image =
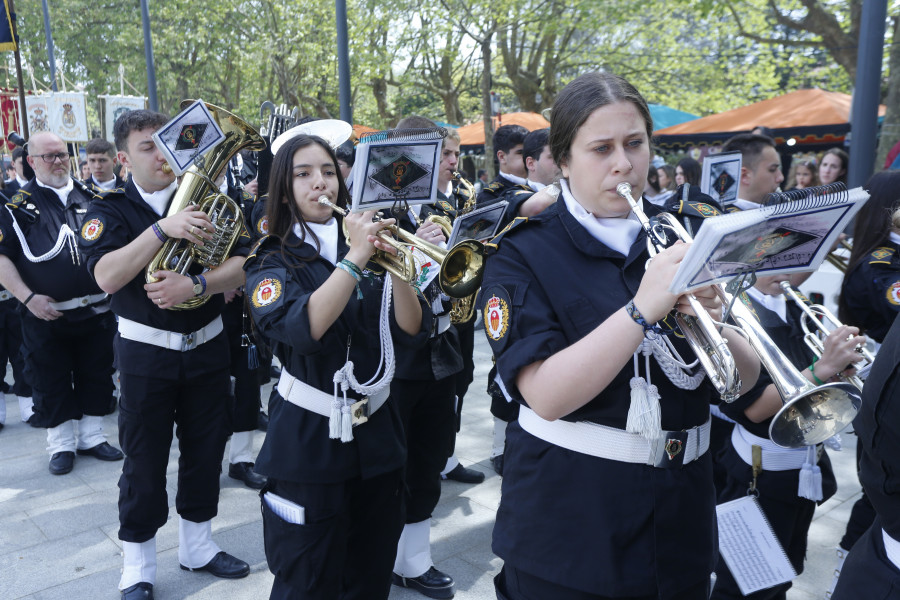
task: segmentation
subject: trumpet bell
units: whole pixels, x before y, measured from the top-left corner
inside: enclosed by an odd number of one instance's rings
[[[453,298],[463,298],[474,293],[480,288],[484,273],[484,244],[474,240],[464,240],[451,248],[441,262],[439,284],[443,292]]]
[[[845,382],[835,382],[819,386],[793,398],[782,407],[772,420],[769,430],[770,437],[775,444],[785,448],[799,448],[820,443],[840,432],[851,424],[861,406],[861,398],[859,390],[854,386]]]

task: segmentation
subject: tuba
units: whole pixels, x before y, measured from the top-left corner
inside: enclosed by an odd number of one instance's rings
[[[748,342],[769,374],[785,404],[772,420],[769,431],[770,437],[775,444],[787,448],[798,448],[820,443],[847,427],[859,411],[861,400],[859,391],[846,381],[815,386],[800,373],[768,336],[748,307],[734,299],[721,285],[715,285],[715,290],[725,306],[732,306],[730,315],[740,333]],[[717,325],[696,299],[689,295],[689,302],[697,317],[677,314],[676,321],[724,401],[729,402],[736,398],[741,385],[732,354],[727,348],[727,342],[717,330]],[[631,195],[631,187],[627,182],[617,185],[617,192],[628,201],[648,236],[648,249],[652,257],[669,245],[669,229],[683,242],[692,242],[691,238],[676,219],[667,213],[662,213],[656,222],[651,223]]]
[[[443,292],[452,298],[461,298],[476,293],[480,286],[484,272],[484,245],[474,240],[464,240],[447,250],[423,240],[395,225],[387,228],[397,239],[384,235],[384,240],[398,250],[398,257],[378,250],[372,260],[386,270],[411,285],[415,284],[417,272],[411,248],[418,249],[441,266],[438,282]],[[349,212],[334,204],[324,195],[318,198],[319,203],[330,207],[336,213],[344,217]],[[348,244],[352,241],[347,237]]]
[[[196,264],[204,270],[214,269],[226,260],[243,229],[243,214],[239,206],[231,198],[218,192],[215,181],[231,159],[240,150],[246,148],[257,151],[265,148],[265,142],[255,129],[238,117],[217,106],[205,104],[225,135],[225,139],[194,163],[184,174],[166,215],[171,216],[191,205],[198,205],[199,209],[208,215],[215,228],[212,239],[207,241],[201,246],[184,239],[170,239],[165,242],[146,268],[145,277],[149,284],[158,280],[152,274],[161,270],[172,271],[186,276]],[[208,295],[191,298],[173,307],[172,310],[186,310],[198,308],[210,300]],[[186,100],[182,102],[182,109],[188,106],[194,101]]]

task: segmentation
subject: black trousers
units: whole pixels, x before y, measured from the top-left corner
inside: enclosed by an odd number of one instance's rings
[[[84,416],[104,416],[112,413],[115,407],[113,375],[113,340],[116,328],[115,316],[110,312],[73,322],[62,317],[53,321],[44,321],[27,312],[22,315],[23,351],[26,378],[33,388],[34,409],[39,423],[48,428],[55,427],[64,422]]]
[[[876,512],[863,488],[863,494],[855,503],[851,510],[851,514],[846,527],[845,533],[839,545],[846,550],[852,550],[858,539],[870,528],[876,517]],[[856,448],[856,461],[857,475],[859,475],[861,454],[862,450],[862,443],[858,441]]]
[[[333,484],[297,483],[270,479],[262,494],[270,491],[305,508],[306,523],[302,525],[286,522],[272,512],[263,499],[262,505],[265,549],[269,568],[275,576],[270,596],[271,600],[386,600],[390,594],[392,572],[399,538],[403,528],[403,484],[401,472],[397,471],[366,480],[356,479]]]
[[[440,474],[446,464],[456,425],[454,409],[455,375],[443,379],[419,381],[394,378],[391,384],[391,395],[399,408],[407,442],[407,462],[405,476],[408,491],[406,523],[416,523],[429,519],[439,500],[441,491]]]
[[[887,556],[883,539],[882,527],[880,518],[876,518],[872,525],[857,541],[845,562],[835,590],[832,596],[833,600],[882,599],[894,599],[900,597],[900,571]]]
[[[22,397],[32,397],[32,389],[26,379],[25,374],[24,360],[22,350],[22,323],[21,318],[16,309],[18,303],[14,300],[0,301],[0,362],[4,374],[7,362],[12,365],[14,384],[11,390],[13,394]]]
[[[176,510],[181,517],[199,523],[212,519],[217,513],[221,467],[227,432],[226,406],[230,386],[227,363],[219,371],[198,377],[182,373],[178,380],[168,380],[155,376],[142,376],[122,372],[120,383],[119,441],[125,456],[122,475],[119,482],[119,538],[124,541],[140,543],[151,539],[167,520],[168,506],[166,487],[166,472],[173,435],[174,424],[180,451],[176,500]]]
[[[231,432],[253,431],[257,428],[258,414],[261,407],[261,400],[259,376],[259,367],[251,369],[249,364],[247,347],[242,346],[243,322],[243,306],[242,297],[237,297],[225,305],[222,316],[225,333],[228,339],[231,360],[230,374],[234,379],[234,389],[228,405],[229,425]]]
[[[603,596],[559,585],[545,580],[506,564],[494,580],[496,593],[499,600],[612,600],[611,597]],[[664,600],[707,600],[709,592],[709,582],[704,582]],[[620,597],[615,600],[663,600],[656,596],[643,596],[641,597]]]

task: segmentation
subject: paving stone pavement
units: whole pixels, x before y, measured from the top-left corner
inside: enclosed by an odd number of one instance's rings
[[[0,600],[115,600],[121,565],[121,544],[117,537],[117,483],[122,463],[105,463],[89,457],[77,457],[73,473],[58,477],[48,474],[45,432],[20,422],[15,396],[7,395],[7,425],[0,433]],[[438,567],[456,578],[458,600],[488,600],[494,598],[492,579],[503,563],[490,550],[491,531],[500,496],[500,480],[489,464],[492,424],[485,384],[491,361],[485,338],[477,334],[475,354],[476,374],[465,403],[462,432],[457,441],[457,455],[463,463],[487,474],[484,484],[465,485],[445,480],[432,531],[433,556]],[[184,572],[178,567],[176,514],[172,506],[168,523],[158,532],[158,578],[154,596],[160,600],[238,600],[267,598],[272,578],[265,563],[258,495],[227,476],[227,463],[223,463],[219,516],[212,522],[215,541],[225,550],[249,562],[252,572],[245,580],[223,581],[206,574]],[[789,600],[823,599],[835,564],[834,548],[841,537],[851,508],[861,492],[854,469],[855,436],[844,434],[845,450],[831,454],[839,485],[838,494],[818,509],[810,532],[807,566],[788,595]],[[174,489],[178,452],[173,444],[168,471],[170,505],[174,504]],[[405,589],[393,588],[390,600],[416,600],[424,597]],[[116,414],[103,420],[110,441],[117,445]],[[255,434],[256,451],[262,445],[264,433]]]

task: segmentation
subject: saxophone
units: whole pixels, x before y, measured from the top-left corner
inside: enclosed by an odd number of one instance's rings
[[[472,320],[475,314],[475,301],[478,291],[478,290],[469,295],[458,299],[453,303],[450,314],[451,323],[456,324],[466,323]],[[476,202],[476,195],[474,186],[463,177],[459,171],[454,173],[454,180],[457,184],[458,195],[466,197],[463,206],[458,209],[458,216],[470,212],[475,208]]]

